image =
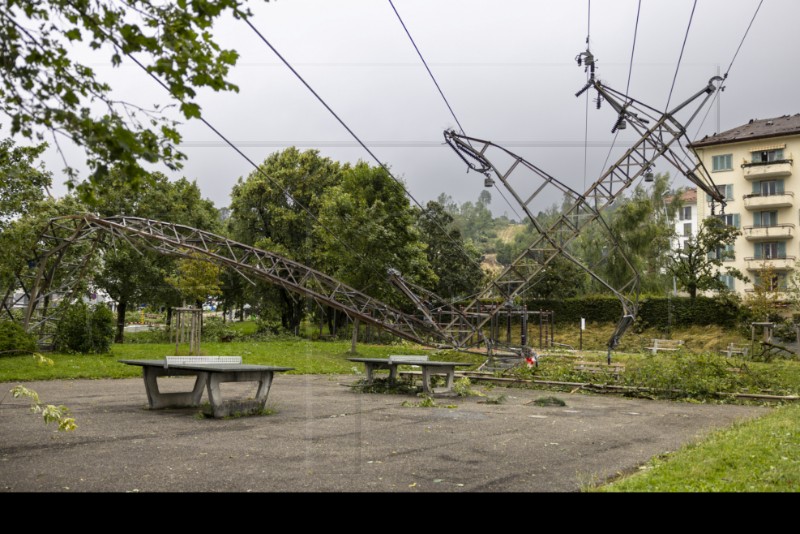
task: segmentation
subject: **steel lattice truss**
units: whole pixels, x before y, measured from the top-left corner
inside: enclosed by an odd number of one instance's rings
[[[686,127],[718,88],[719,77],[712,78],[703,89],[670,111],[663,113],[608,88],[593,77],[576,96],[593,87],[598,92],[598,102],[606,100],[619,115],[612,132],[630,125],[641,136],[584,194],[580,194],[521,157],[491,142],[445,131],[445,139],[470,168],[486,175],[487,185],[493,185],[492,176],[496,176],[511,194],[531,222],[536,232],[535,240],[482,292],[464,310],[468,314],[479,306],[481,299],[499,294],[509,301],[535,284],[557,257],[564,257],[582,268],[619,298],[623,309],[623,316],[609,342],[609,351],[616,346],[621,336],[634,319],[637,311],[639,280],[638,274],[624,254],[619,254],[631,273],[630,280],[618,287],[614,287],[599,277],[595,271],[570,254],[568,246],[589,224],[596,223],[603,227],[613,249],[619,249],[619,245],[601,215],[634,181],[651,169],[659,158],[664,157],[690,180],[724,206],[724,198],[719,192],[702,164],[688,165],[676,150],[682,149],[681,140],[686,139]],[[534,214],[534,206],[541,206],[543,198],[550,202],[562,198],[566,207],[556,221],[548,226],[543,225]],[[675,118],[675,114],[700,98],[704,96],[686,124],[682,124]],[[475,327],[480,330],[492,317],[486,315]]]
[[[435,295],[404,280],[397,272],[389,272],[390,281],[415,305],[418,315],[397,310],[323,273],[269,252],[191,227],[135,217],[100,218],[92,215],[77,215],[52,219],[37,245],[41,252],[18,277],[20,286],[29,299],[24,321],[27,331],[38,331],[41,341],[53,330],[47,327],[57,319],[52,302],[55,296],[70,296],[86,285],[86,272],[106,247],[113,247],[117,240],[125,241],[138,250],[149,249],[170,256],[204,260],[235,271],[251,283],[260,279],[346,313],[350,318],[377,325],[402,338],[428,346],[464,349],[490,342],[483,330],[504,307],[481,307],[481,298],[501,296],[507,304],[539,281],[559,255],[581,267],[620,299],[624,314],[609,342],[609,355],[637,313],[638,274],[629,261],[621,255],[632,277],[615,288],[570,253],[569,244],[592,223],[602,226],[613,251],[620,247],[600,214],[638,178],[651,170],[657,159],[663,157],[724,207],[724,199],[701,164],[687,165],[680,153],[687,125],[719,87],[714,83],[722,79],[716,76],[701,91],[665,114],[604,86],[593,77],[577,95],[593,87],[598,92],[598,102],[607,101],[618,115],[613,131],[630,125],[641,137],[582,195],[517,155],[490,142],[446,131],[445,139],[471,168],[485,174],[489,183],[493,174],[500,180],[529,218],[536,233],[533,242],[501,274],[466,306],[457,308]],[[550,202],[560,197],[566,207],[553,223],[542,223],[534,214],[534,205],[543,198]],[[679,123],[673,115],[705,95],[686,124]],[[9,315],[13,290],[9,290],[2,304]],[[519,352],[530,352],[525,346]]]
[[[25,319],[26,331],[46,331],[46,325],[56,320],[55,310],[45,305],[55,295],[65,296],[74,292],[75,285],[85,278],[83,274],[92,257],[91,253],[80,254],[81,262],[65,264],[68,250],[88,246],[92,252],[114,245],[115,240],[125,241],[138,250],[148,249],[170,256],[205,260],[221,267],[232,269],[252,283],[256,280],[263,280],[346,313],[349,317],[377,325],[398,336],[427,346],[460,348],[457,341],[428,317],[420,318],[393,308],[325,274],[270,252],[246,245],[212,233],[181,225],[134,217],[119,217],[101,218],[91,215],[76,215],[52,219],[40,242],[43,252],[36,261],[37,266],[19,280],[34,280],[23,286],[29,298]],[[52,276],[61,271],[60,283]]]

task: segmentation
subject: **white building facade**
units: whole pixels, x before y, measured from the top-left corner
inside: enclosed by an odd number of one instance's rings
[[[719,204],[715,205],[713,215],[740,229],[741,233],[733,247],[734,257],[725,264],[735,267],[750,279],[746,282],[725,276],[721,277],[730,289],[745,297],[761,279],[760,273],[769,268],[775,275],[768,283],[772,286],[785,287],[786,276],[795,269],[800,252],[800,238],[797,233],[800,222],[800,200],[794,195],[800,186],[800,174],[793,170],[793,154],[800,153],[800,114],[769,119],[755,120],[724,132],[705,137],[689,145],[708,170],[719,190],[724,193],[727,204],[722,214]],[[697,221],[712,216],[712,204],[708,195],[700,191],[697,201]]]

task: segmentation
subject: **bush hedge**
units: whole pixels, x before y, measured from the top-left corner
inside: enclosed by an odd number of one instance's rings
[[[703,325],[717,325],[727,327],[735,327],[742,313],[737,300],[728,298],[713,298],[698,296],[693,303],[689,297],[644,297],[640,299],[637,320],[643,327],[669,325],[680,326]],[[558,300],[544,299],[530,300],[526,304],[529,311],[546,310],[553,310],[555,323],[579,323],[582,317],[591,322],[617,322],[622,314],[622,305],[614,296],[585,296]]]
[[[5,321],[0,321],[0,356],[7,355],[12,355],[20,353],[28,353],[36,351],[36,340],[34,336],[26,333],[22,326],[12,321]]]
[[[54,343],[56,350],[71,353],[105,353],[109,351],[114,334],[114,314],[103,304],[91,307],[82,302],[76,302],[67,305],[57,325]]]

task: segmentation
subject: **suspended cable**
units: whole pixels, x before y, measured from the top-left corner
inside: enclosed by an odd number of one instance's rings
[[[260,167],[232,142],[209,122],[201,116],[197,118],[225,143],[244,159],[261,175],[274,185],[278,187],[292,202],[298,206],[310,216],[318,223],[321,223],[314,213],[307,207],[293,196],[287,187],[283,187],[263,171]],[[174,98],[182,103],[183,100],[173,95],[168,86],[153,73],[146,68],[140,61],[129,52],[124,53],[149,76],[164,89]],[[84,12],[80,10],[73,4],[72,6],[100,32],[104,34],[115,46],[122,50],[119,46],[114,37],[108,34],[105,29],[99,26],[94,19]],[[330,235],[346,249],[362,258],[364,255],[354,250],[345,243],[336,235],[329,231],[324,225],[320,224],[320,227],[325,228]]]
[[[395,177],[384,163],[380,161],[377,157],[346,124],[332,109],[322,98],[264,36],[246,17],[241,18],[259,38],[263,41],[283,63],[301,82],[350,134],[356,141],[373,159],[395,182],[399,184],[406,194],[421,210],[425,209],[421,203],[417,201],[403,182]],[[441,231],[443,235],[453,243],[462,253],[467,259],[480,268],[480,263],[474,260],[460,244],[451,238],[445,229],[437,222],[437,221],[433,221]]]
[[[583,191],[587,190],[586,189],[586,185],[588,170],[587,172],[588,160],[588,133],[589,111],[589,92],[587,92],[585,99],[585,121],[584,144],[584,158],[583,181]],[[587,76],[588,79],[588,73]]]
[[[637,11],[634,32],[633,40],[629,64],[629,70],[625,94],[626,98],[629,92],[632,75],[632,71],[635,49],[637,40],[639,20],[640,20],[641,0],[638,1]],[[615,134],[605,160],[601,172],[602,173],[605,169],[614,147],[620,130],[616,130]]]
[[[428,73],[449,111],[459,128],[461,134],[466,136],[466,132],[457,117],[453,109],[442,90],[421,52],[410,33],[402,18],[391,0],[388,0],[391,6],[400,23]],[[506,198],[498,186],[494,184],[495,188],[509,207],[515,214],[518,219],[522,218],[511,203]]]
[[[665,112],[667,112],[669,108],[669,105],[676,81],[679,69],[682,59],[692,22],[695,9],[697,4],[697,0],[694,0],[692,9],[680,53],[668,98],[667,103],[665,107]]]
[[[587,35],[586,40],[587,50],[589,47],[590,43],[590,39],[591,17],[591,0],[588,0],[587,19]]]
[[[627,82],[625,94],[628,95],[630,86],[632,74],[632,70],[638,31],[638,27],[640,15],[641,5],[641,0],[638,1],[636,19],[633,40],[629,65],[629,69]]]
[[[419,57],[426,69],[431,79],[436,87],[459,128],[462,135],[466,135],[464,130],[461,124],[450,105],[437,81],[411,35],[404,22],[393,3],[392,0],[388,0],[392,8],[413,46]]]
[[[727,80],[728,75],[732,68],[734,62],[748,34],[763,3],[763,0],[760,1],[751,19],[741,40],[723,77],[723,80]],[[719,91],[717,91],[712,102],[702,120],[694,136],[696,139],[705,122],[711,109],[721,93],[725,89],[721,86]]]

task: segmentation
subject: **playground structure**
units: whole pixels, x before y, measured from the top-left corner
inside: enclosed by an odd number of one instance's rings
[[[27,331],[36,332],[42,344],[48,343],[58,311],[51,303],[56,297],[71,298],[101,251],[119,239],[139,249],[150,249],[169,256],[199,259],[236,271],[248,281],[263,280],[346,314],[352,320],[375,325],[397,336],[426,346],[484,352],[490,357],[503,349],[520,358],[537,360],[527,330],[531,314],[539,320],[539,348],[546,346],[548,332],[552,343],[552,312],[530,311],[514,304],[540,281],[557,256],[573,262],[619,299],[624,312],[607,344],[610,363],[611,353],[635,318],[638,305],[639,277],[601,214],[639,178],[650,176],[657,160],[662,157],[723,207],[726,203],[701,162],[691,166],[685,162],[686,153],[680,155],[688,124],[721,86],[722,78],[714,77],[700,91],[665,113],[607,87],[595,78],[593,67],[589,80],[576,96],[594,88],[598,103],[607,102],[615,113],[613,132],[630,126],[641,137],[585,191],[581,194],[519,156],[491,142],[445,130],[443,137],[469,167],[483,175],[487,187],[499,180],[522,209],[534,229],[531,244],[487,286],[471,297],[470,303],[459,306],[405,280],[399,272],[391,269],[387,274],[392,284],[410,300],[417,312],[409,313],[392,307],[321,272],[270,252],[187,226],[141,218],[121,216],[102,218],[89,214],[52,218],[40,237],[35,257],[17,277],[18,285],[8,288],[2,306],[11,316],[12,296],[20,287],[27,301],[23,322]],[[586,265],[572,254],[570,244],[588,225],[599,225],[610,245],[601,262],[617,254],[630,273],[628,281],[616,286],[600,278],[596,265]],[[537,201],[563,197],[566,208],[554,223],[545,225],[533,214]],[[518,318],[522,327],[519,345],[511,342],[511,318]],[[679,123],[675,115],[700,99],[687,122]],[[199,329],[189,328],[190,351],[199,350]],[[505,319],[505,343],[500,331]],[[176,318],[176,350],[179,329]],[[187,324],[195,324],[194,314]]]

